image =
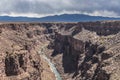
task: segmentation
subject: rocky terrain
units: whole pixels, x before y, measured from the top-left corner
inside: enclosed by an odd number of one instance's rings
[[[120,80],[120,48],[120,21],[100,21],[95,22],[90,22],[68,23],[1,23],[0,26],[0,66],[0,80],[56,80],[56,76],[50,68],[49,64],[48,63],[40,54],[43,54],[47,56],[55,66],[60,74],[62,79],[65,80]],[[40,51],[41,53],[39,54]]]
[[[1,24],[0,25],[0,68],[0,80],[55,80],[55,77],[48,64],[44,59],[42,59],[38,53],[38,52],[41,48],[44,43],[48,44],[43,34],[46,34],[46,30],[45,27],[41,27],[40,24],[17,23],[3,23]]]

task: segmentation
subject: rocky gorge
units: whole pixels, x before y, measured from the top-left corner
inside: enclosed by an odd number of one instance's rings
[[[68,23],[1,23],[0,26],[0,66],[0,80],[56,80],[56,77],[54,73],[51,69],[49,63],[41,56],[37,53],[41,50],[42,54],[46,55],[47,58],[54,64],[62,79],[63,80],[120,80],[120,48],[120,21],[99,21],[95,22],[90,22]],[[44,48],[43,50],[43,46],[45,46]]]

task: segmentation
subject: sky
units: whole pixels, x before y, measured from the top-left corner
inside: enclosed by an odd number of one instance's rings
[[[120,15],[120,0],[1,0],[0,3],[0,16],[8,15],[9,16],[19,16],[36,17],[40,17],[52,15],[69,14],[85,14],[95,16],[102,16],[115,17],[119,17]]]

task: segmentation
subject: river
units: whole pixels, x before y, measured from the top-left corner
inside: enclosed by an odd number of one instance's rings
[[[39,55],[48,62],[48,63],[50,67],[50,68],[54,74],[56,78],[56,80],[62,80],[62,79],[54,64],[53,64],[49,58],[47,58],[47,57],[44,53],[45,45],[44,48],[43,46],[39,52]]]

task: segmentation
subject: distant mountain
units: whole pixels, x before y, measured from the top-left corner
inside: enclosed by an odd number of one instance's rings
[[[8,22],[78,22],[93,21],[108,20],[120,20],[120,18],[108,17],[94,16],[85,15],[81,14],[64,14],[60,15],[57,15],[44,17],[40,18],[36,18],[22,17],[14,17],[4,16],[0,16],[0,21],[5,22],[3,21]]]

